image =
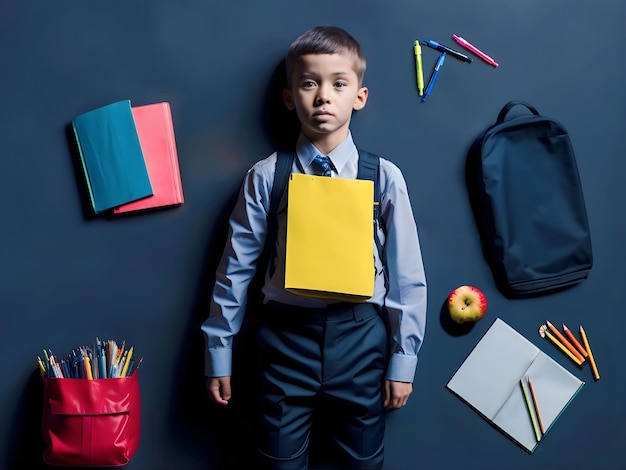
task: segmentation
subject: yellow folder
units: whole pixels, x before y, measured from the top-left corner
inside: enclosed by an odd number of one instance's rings
[[[301,295],[361,303],[373,295],[375,271],[373,249],[373,181],[323,177],[293,173],[290,177],[288,194],[285,281],[285,289]]]

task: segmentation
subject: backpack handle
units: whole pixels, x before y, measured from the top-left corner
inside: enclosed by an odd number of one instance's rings
[[[514,106],[518,105],[522,105],[529,109],[534,115],[540,115],[536,108],[529,104],[523,101],[516,100],[512,100],[507,103],[502,109],[499,114],[497,120],[497,124],[503,123],[507,114]]]

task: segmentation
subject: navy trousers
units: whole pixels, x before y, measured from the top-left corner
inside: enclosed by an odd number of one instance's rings
[[[259,451],[262,467],[277,470],[303,470],[308,468],[308,454],[311,429],[318,417],[325,416],[326,429],[334,448],[333,452],[341,459],[328,468],[365,469],[382,469],[384,425],[383,389],[389,351],[389,340],[386,325],[378,307],[371,304],[337,304],[324,309],[308,309],[270,303],[262,318],[257,337],[261,372],[260,434]]]

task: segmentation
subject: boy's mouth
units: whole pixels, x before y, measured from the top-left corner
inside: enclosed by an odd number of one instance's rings
[[[333,115],[329,112],[325,110],[321,110],[319,111],[315,111],[317,112],[313,113],[313,117],[320,117],[331,116]]]

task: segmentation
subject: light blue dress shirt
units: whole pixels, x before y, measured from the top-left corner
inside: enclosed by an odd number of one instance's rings
[[[385,229],[379,229],[379,238],[383,246],[383,261],[372,241],[377,275],[373,295],[368,301],[385,307],[389,316],[393,343],[386,379],[412,383],[425,331],[427,298],[426,282],[417,230],[405,180],[399,168],[388,160],[380,158],[380,180],[381,194],[380,209]],[[206,341],[205,374],[212,377],[232,375],[232,349],[233,337],[240,330],[246,305],[248,287],[256,271],[256,263],[263,249],[267,232],[267,217],[276,161],[276,152],[254,165],[246,174],[239,197],[230,219],[228,241],[216,273],[216,281],[212,295],[209,316],[202,326]],[[263,291],[265,300],[306,307],[324,307],[328,301],[298,295],[284,289],[284,280],[286,221],[286,197],[282,197],[278,212],[278,230],[274,262],[275,270],[272,276],[266,273]],[[333,165],[332,177],[356,179],[358,167],[358,152],[350,133],[347,138],[328,155]],[[299,135],[296,151],[297,155],[292,169],[294,173],[316,174],[311,163],[314,157],[321,153],[305,136]]]

